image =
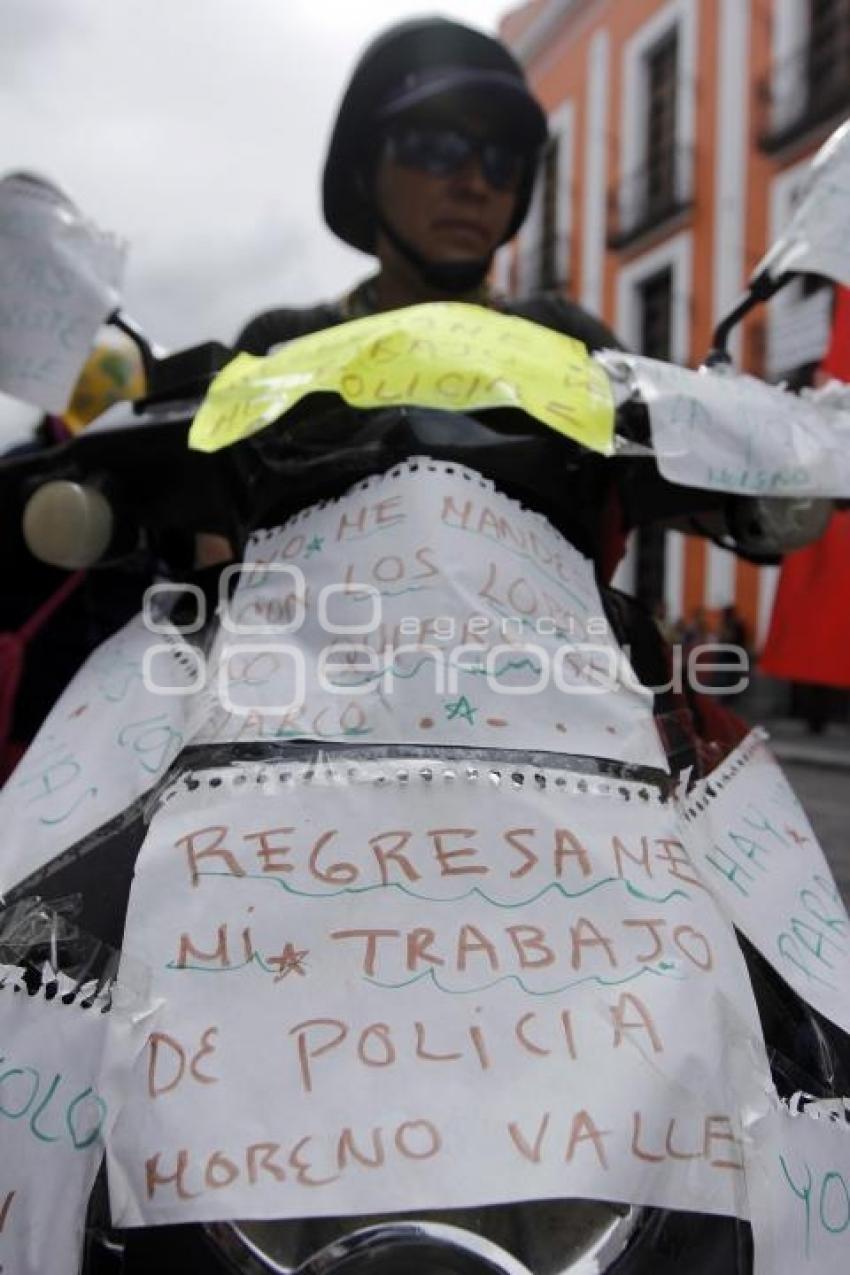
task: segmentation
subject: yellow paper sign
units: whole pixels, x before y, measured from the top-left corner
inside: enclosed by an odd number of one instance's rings
[[[608,377],[581,342],[523,319],[461,302],[424,304],[360,319],[291,341],[279,350],[263,358],[241,353],[215,378],[190,430],[189,446],[199,451],[214,452],[245,438],[277,420],[310,392],[335,392],[355,408],[409,405],[461,412],[491,407],[517,407],[555,430],[604,455],[613,452],[614,404]]]

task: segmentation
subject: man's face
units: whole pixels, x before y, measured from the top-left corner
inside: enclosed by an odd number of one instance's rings
[[[395,231],[430,262],[464,261],[488,257],[503,239],[511,222],[523,163],[518,159],[515,172],[506,185],[503,171],[499,171],[497,184],[487,177],[481,155],[473,150],[464,160],[445,175],[430,172],[396,156],[405,154],[390,143],[382,148],[376,175],[376,195],[379,207]],[[464,137],[497,141],[482,119],[474,113],[448,119],[437,116],[406,120],[398,129],[399,136],[408,128],[428,132],[449,130]]]

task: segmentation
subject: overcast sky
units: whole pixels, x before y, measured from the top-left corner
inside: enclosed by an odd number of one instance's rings
[[[322,224],[319,202],[320,171],[337,102],[359,51],[382,28],[407,16],[440,12],[492,31],[512,0],[444,0],[438,5],[389,0],[0,0],[0,174],[22,168],[39,170],[63,187],[91,219],[129,241],[124,305],[153,338],[172,349],[212,337],[228,341],[251,314],[268,305],[309,303],[332,297],[369,270],[369,260],[337,242]]]
[[[249,316],[270,305],[307,304],[334,297],[369,271],[371,261],[341,244],[323,227],[318,190],[325,148],[339,98],[358,54],[372,37],[393,22],[420,14],[442,13],[492,31],[513,0],[442,0],[437,6],[408,0],[0,0],[0,175],[21,168],[40,171],[64,188],[88,217],[129,242],[123,306],[159,344],[174,349],[214,337],[229,342]],[[0,396],[0,449],[29,429],[34,412]]]

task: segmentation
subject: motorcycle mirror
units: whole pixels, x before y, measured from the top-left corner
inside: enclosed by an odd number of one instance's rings
[[[107,324],[114,327],[129,337],[138,351],[143,369],[146,387],[150,387],[155,377],[155,370],[159,361],[164,357],[164,351],[157,347],[153,346],[140,326],[123,311],[116,309],[106,320]]]
[[[751,275],[747,292],[730,313],[720,321],[712,339],[712,349],[706,361],[709,366],[729,363],[728,342],[731,331],[756,306],[768,300],[799,274],[817,274],[850,288],[850,250],[847,245],[850,228],[850,118],[832,133],[813,158],[808,177],[788,226],[762,259]]]

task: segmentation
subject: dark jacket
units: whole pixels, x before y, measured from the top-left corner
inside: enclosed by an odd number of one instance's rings
[[[370,294],[375,282],[370,279],[338,302],[322,304],[308,308],[280,308],[260,313],[248,322],[234,343],[237,350],[259,355],[265,354],[274,347],[290,340],[373,313]],[[592,350],[623,347],[606,325],[572,301],[556,293],[542,293],[515,300],[496,301],[492,307],[504,313],[527,319],[582,341]]]

